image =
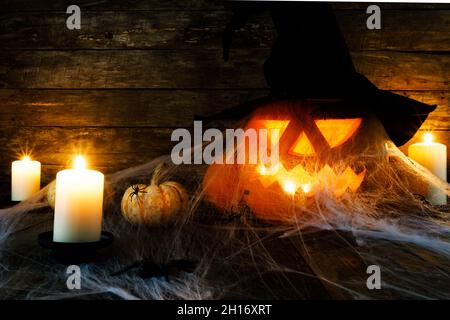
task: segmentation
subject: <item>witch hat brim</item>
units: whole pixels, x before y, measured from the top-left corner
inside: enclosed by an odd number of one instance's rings
[[[437,105],[429,105],[388,91],[377,90],[377,105],[374,111],[391,139],[397,146],[405,145],[416,133],[427,118],[429,114],[437,108]]]
[[[356,71],[338,24],[331,5],[326,3],[307,4],[303,3],[269,3],[263,7],[270,10],[277,33],[277,38],[269,57],[264,64],[264,71],[267,82],[271,89],[270,97],[227,110],[209,118],[218,121],[219,117],[241,119],[263,104],[265,99],[271,101],[278,99],[340,98],[361,101],[361,108],[369,108],[379,119],[391,139],[397,146],[401,146],[411,139],[421,126],[429,114],[436,109],[436,105],[429,105],[391,92],[378,89],[371,81]],[[252,7],[248,3],[243,6],[239,4],[235,6],[235,14],[234,18],[224,32],[224,57],[228,58],[231,41],[232,30],[237,27],[242,27],[252,11]],[[261,10],[261,5],[254,6],[256,12]]]

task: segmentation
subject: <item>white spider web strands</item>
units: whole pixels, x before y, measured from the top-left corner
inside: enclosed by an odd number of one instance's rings
[[[31,199],[0,212],[0,297],[28,299],[186,299],[253,298],[307,298],[330,297],[362,299],[375,298],[406,298],[423,299],[450,298],[448,287],[450,272],[450,228],[448,208],[432,206],[413,195],[421,185],[431,183],[450,193],[449,185],[408,159],[390,142],[381,126],[375,126],[370,137],[361,136],[361,140],[370,140],[368,146],[356,154],[345,155],[345,164],[358,162],[367,168],[368,173],[360,190],[336,199],[326,192],[318,193],[313,206],[296,205],[290,221],[275,223],[257,222],[246,214],[232,218],[214,208],[205,198],[202,182],[207,165],[171,165],[169,156],[161,157],[144,164],[106,176],[104,229],[113,233],[116,239],[105,258],[95,262],[81,264],[81,290],[67,290],[67,264],[62,263],[36,244],[37,234],[51,229],[53,216],[51,210],[46,207],[45,188]],[[190,206],[172,226],[150,228],[130,225],[120,215],[120,199],[125,189],[133,183],[148,183],[152,171],[161,161],[169,164],[162,180],[169,179],[183,183],[192,196]],[[163,277],[144,278],[134,269],[117,274],[133,264],[147,258],[162,263],[177,259],[189,259],[199,263],[193,273],[182,272],[167,279]],[[382,290],[367,290],[365,267],[373,264],[380,266],[382,273]],[[325,232],[324,238],[315,235]],[[224,185],[228,189],[234,186]]]

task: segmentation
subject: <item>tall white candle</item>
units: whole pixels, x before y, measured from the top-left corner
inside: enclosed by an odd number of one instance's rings
[[[92,242],[100,240],[102,219],[103,205],[104,175],[98,171],[86,169],[86,163],[83,157],[78,156],[75,161],[74,169],[69,169],[58,172],[56,179],[56,193],[53,240],[56,242]]]
[[[424,142],[416,143],[409,146],[408,151],[408,156],[429,170],[442,180],[447,181],[447,148],[444,144],[433,142],[433,137],[431,133],[424,134]],[[432,185],[428,187],[428,191],[426,198],[432,205],[443,205],[447,204],[447,196],[445,192],[439,188]]]
[[[35,193],[39,191],[40,187],[41,165],[39,161],[32,161],[29,156],[25,156],[22,160],[17,160],[12,163],[11,180],[11,201],[21,201],[25,200]]]

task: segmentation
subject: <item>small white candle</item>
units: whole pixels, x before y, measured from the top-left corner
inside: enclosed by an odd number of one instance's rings
[[[56,193],[53,240],[56,242],[90,242],[99,241],[101,236],[101,230],[103,206],[104,175],[98,171],[86,169],[86,163],[83,157],[78,156],[75,161],[74,169],[69,169],[58,172],[56,179]]]
[[[32,161],[29,156],[25,156],[22,160],[17,160],[12,163],[11,182],[11,201],[21,201],[25,200],[40,190],[41,165],[39,161]]]
[[[408,156],[429,170],[442,180],[447,181],[447,148],[444,144],[433,142],[433,137],[431,133],[424,134],[424,142],[412,144],[408,149]],[[434,186],[429,186],[426,198],[432,205],[443,205],[447,204],[447,196],[444,191]]]

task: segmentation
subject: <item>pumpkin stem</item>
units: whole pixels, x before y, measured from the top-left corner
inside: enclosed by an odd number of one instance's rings
[[[160,178],[162,174],[163,168],[165,167],[165,163],[163,162],[164,163],[160,163],[155,169],[152,176],[151,181],[151,185],[158,185],[159,183]]]

